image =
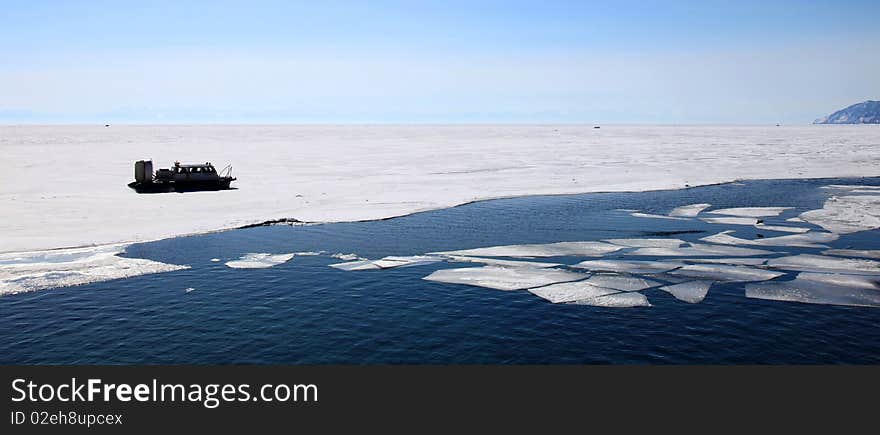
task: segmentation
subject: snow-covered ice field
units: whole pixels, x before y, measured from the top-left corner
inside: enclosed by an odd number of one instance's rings
[[[0,253],[147,240],[235,227],[281,218],[315,222],[351,221],[384,218],[484,199],[522,195],[682,188],[739,179],[880,176],[880,129],[875,126],[602,126],[534,126],[512,125],[469,126],[115,126],[0,126],[0,153],[3,157],[0,175]],[[191,162],[210,161],[219,167],[233,164],[237,190],[178,194],[137,195],[125,185],[133,179],[133,162],[139,159],[153,159],[155,167],[166,167],[174,161]]]

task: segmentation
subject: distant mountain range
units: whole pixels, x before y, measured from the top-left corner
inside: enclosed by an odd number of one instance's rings
[[[860,103],[854,104],[825,117],[815,120],[813,124],[880,124],[880,101],[875,101],[870,100]]]

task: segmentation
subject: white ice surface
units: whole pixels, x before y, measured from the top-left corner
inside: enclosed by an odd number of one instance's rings
[[[235,227],[284,217],[313,222],[353,221],[384,218],[456,205],[479,199],[535,194],[638,191],[681,188],[737,180],[788,177],[877,176],[880,130],[863,126],[608,126],[596,131],[591,125],[490,125],[344,126],[151,125],[85,125],[29,126],[0,126],[0,154],[4,160],[0,178],[0,251],[8,252],[148,240]],[[133,179],[133,162],[152,157],[155,167],[165,167],[175,161],[233,164],[236,190],[179,194],[137,195],[125,185]]]
[[[668,247],[673,248],[678,247],[685,243],[683,240],[677,239],[651,238],[630,238],[626,239],[608,239],[603,241],[617,245],[627,247]]]
[[[350,262],[332,264],[329,266],[341,270],[350,271],[377,270],[381,268],[370,260],[359,260],[355,261],[348,261]]]
[[[801,227],[786,226],[774,225],[757,224],[753,226],[760,230],[781,232],[796,233],[800,234],[809,232],[811,228]]]
[[[849,257],[860,257],[869,258],[880,259],[880,250],[866,250],[844,249],[830,249],[822,252],[823,254],[828,255],[840,256]]]
[[[433,253],[430,254],[473,256],[504,257],[542,257],[565,256],[599,256],[620,250],[622,247],[607,243],[592,241],[584,241],[582,242],[561,242],[545,244],[508,245]]]
[[[528,261],[506,260],[501,259],[477,257],[459,256],[451,255],[446,257],[450,262],[479,263],[489,265],[505,267],[536,267],[540,268],[555,267],[561,265],[558,263]]]
[[[802,219],[813,224],[821,226],[827,230],[836,233],[844,234],[880,228],[880,195],[848,195],[846,196],[833,196],[825,202],[822,209],[808,211],[799,215]]]
[[[174,271],[188,268],[188,266],[167,264],[150,260],[120,257],[116,254],[124,253],[125,245],[107,245],[97,247],[62,249],[58,250],[0,254],[0,295],[4,295],[37,290],[78,285],[155,273]]]
[[[697,280],[695,281],[689,281],[677,284],[669,285],[660,287],[660,289],[669,293],[679,300],[690,303],[699,303],[703,301],[714,281],[702,280]]]
[[[653,287],[660,285],[660,283],[652,280],[637,277],[616,275],[596,274],[586,280],[585,283],[599,287],[608,288],[623,291],[638,291]]]
[[[619,293],[619,290],[600,287],[581,281],[569,282],[549,285],[547,286],[529,289],[530,292],[553,303],[566,303],[580,300],[593,298],[610,294]]]
[[[707,208],[711,206],[711,204],[705,203],[700,203],[698,204],[693,204],[677,207],[670,212],[668,216],[681,217],[693,217],[697,216],[700,212]]]
[[[704,264],[698,264],[694,265],[687,265],[675,270],[669,272],[669,274],[699,279],[726,282],[738,282],[761,281],[770,280],[778,277],[784,275],[784,273],[762,269],[738,265]]]
[[[352,271],[387,269],[420,265],[433,263],[443,261],[443,257],[423,255],[418,255],[414,256],[387,256],[377,260],[373,260],[363,259],[341,263],[331,264],[330,266],[341,270]],[[344,254],[345,258],[352,258],[350,255]],[[354,258],[360,258],[355,256]]]
[[[738,265],[744,265],[753,266],[762,265],[766,263],[768,259],[764,258],[745,257],[745,258],[739,257],[741,258],[685,258],[680,260],[682,261],[700,263],[725,264]]]
[[[284,254],[254,253],[244,254],[240,259],[226,262],[225,265],[231,268],[246,269],[267,268],[282,264],[290,260],[294,257],[294,253]]]
[[[489,266],[438,270],[423,279],[431,281],[470,285],[508,291],[533,288],[561,282],[566,282],[584,279],[590,275],[554,269],[522,267],[517,268]]]
[[[771,267],[788,270],[803,271],[809,272],[816,271],[822,272],[824,271],[831,272],[857,274],[880,274],[880,262],[866,259],[833,257],[829,256],[805,254],[776,258],[768,260],[767,265]]]
[[[596,272],[617,272],[643,274],[646,273],[659,273],[669,271],[682,265],[670,262],[645,261],[623,260],[590,260],[581,262],[571,267],[585,269]]]
[[[757,223],[757,218],[743,217],[702,217],[699,219],[707,223],[717,224],[734,225],[747,225],[752,226]]]
[[[602,307],[627,308],[632,307],[650,307],[651,305],[645,295],[635,292],[626,292],[622,293],[618,293],[575,301],[573,304]]]
[[[734,232],[728,230],[714,235],[701,238],[702,241],[719,244],[730,245],[773,246],[783,246],[796,247],[815,248],[828,247],[821,244],[833,241],[838,239],[839,235],[833,233],[821,232],[812,232],[782,236],[753,239],[744,239],[729,235]]]
[[[801,273],[794,280],[781,282],[746,284],[745,297],[772,300],[820,304],[875,307],[880,307],[880,290],[878,290],[876,281],[866,277],[858,277],[822,274],[809,274]]]
[[[709,211],[708,213],[743,217],[768,217],[777,216],[786,210],[791,209],[791,207],[740,207],[736,208],[728,208]]]
[[[337,253],[330,256],[334,258],[346,261],[362,260],[366,260],[356,254],[351,253],[345,254],[347,253]]]
[[[386,256],[381,259],[372,261],[374,262],[372,263],[380,268],[385,269],[400,267],[404,267],[434,263],[444,260],[441,257],[421,255],[417,255],[415,256]]]
[[[732,246],[725,246],[705,244],[697,244],[691,243],[690,246],[675,248],[640,248],[625,254],[635,256],[673,256],[677,257],[684,256],[692,256],[696,257],[703,256],[754,256],[772,254],[772,251]]]

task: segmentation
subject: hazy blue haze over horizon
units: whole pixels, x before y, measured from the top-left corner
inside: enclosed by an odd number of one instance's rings
[[[0,47],[6,60],[0,64],[0,123],[571,123],[805,123],[856,102],[880,98],[880,55],[877,50],[876,2],[852,1],[843,6],[819,1],[738,2],[710,1],[591,2],[585,1],[310,2],[252,1],[119,3],[103,1],[12,1],[5,2],[0,21]]]

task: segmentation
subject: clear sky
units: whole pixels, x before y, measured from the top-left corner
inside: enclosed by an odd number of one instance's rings
[[[443,123],[452,122],[599,123],[805,123],[852,103],[880,97],[880,5],[877,0],[825,1],[430,1],[78,1],[2,0],[0,14],[0,123],[108,122],[157,123],[217,122],[274,123]]]

